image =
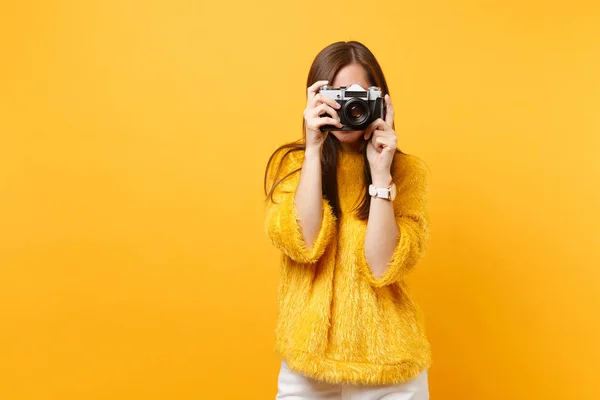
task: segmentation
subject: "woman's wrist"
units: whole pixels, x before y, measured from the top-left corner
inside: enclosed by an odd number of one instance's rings
[[[375,174],[372,175],[372,181],[374,186],[380,188],[386,188],[390,186],[392,182],[392,177],[391,175],[388,171],[387,173],[383,173]]]
[[[314,158],[319,160],[320,162],[322,147],[321,145],[307,145],[305,149],[305,159]]]

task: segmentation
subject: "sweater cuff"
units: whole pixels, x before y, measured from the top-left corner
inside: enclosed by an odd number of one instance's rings
[[[277,205],[272,210],[278,213],[277,217],[271,218],[267,228],[270,233],[270,238],[274,245],[280,249],[293,260],[300,263],[316,263],[323,254],[335,233],[336,227],[333,211],[327,200],[323,199],[322,204],[323,215],[320,228],[312,247],[309,249],[306,245],[300,224],[294,195],[288,196]]]
[[[420,242],[419,237],[413,228],[409,225],[398,223],[399,235],[397,243],[387,268],[383,275],[376,279],[365,256],[364,239],[357,248],[356,257],[369,283],[374,287],[383,287],[389,285],[402,279],[408,272],[418,261],[415,257],[420,257]]]

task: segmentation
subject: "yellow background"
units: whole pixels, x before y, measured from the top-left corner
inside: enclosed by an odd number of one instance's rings
[[[269,399],[275,396],[279,360],[273,352],[278,254],[263,234],[262,176],[266,160],[277,145],[299,137],[307,71],[318,50],[335,40],[361,40],[374,51],[386,73],[396,109],[396,126],[401,148],[426,160],[432,171],[430,199],[432,238],[428,255],[410,279],[424,312],[435,355],[430,377],[432,399],[598,399],[600,267],[599,237],[600,5],[591,1],[314,2],[132,1],[2,2],[0,21],[0,399]]]

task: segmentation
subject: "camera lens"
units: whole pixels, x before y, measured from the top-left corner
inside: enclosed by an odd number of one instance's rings
[[[349,109],[348,113],[351,118],[355,119],[359,119],[363,114],[365,110],[357,104],[353,104]]]
[[[342,111],[344,115],[347,125],[357,128],[360,128],[368,119],[370,115],[370,111],[367,103],[363,100],[359,98],[352,98],[346,102],[344,106]]]

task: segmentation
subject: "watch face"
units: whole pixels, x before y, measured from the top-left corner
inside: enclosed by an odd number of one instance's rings
[[[394,200],[396,196],[396,187],[393,183],[389,189],[385,188],[378,188],[371,184],[369,187],[368,191],[370,196],[375,197],[382,198],[390,200]]]
[[[371,196],[375,196],[377,193],[376,189],[372,183],[369,187],[369,195]]]

